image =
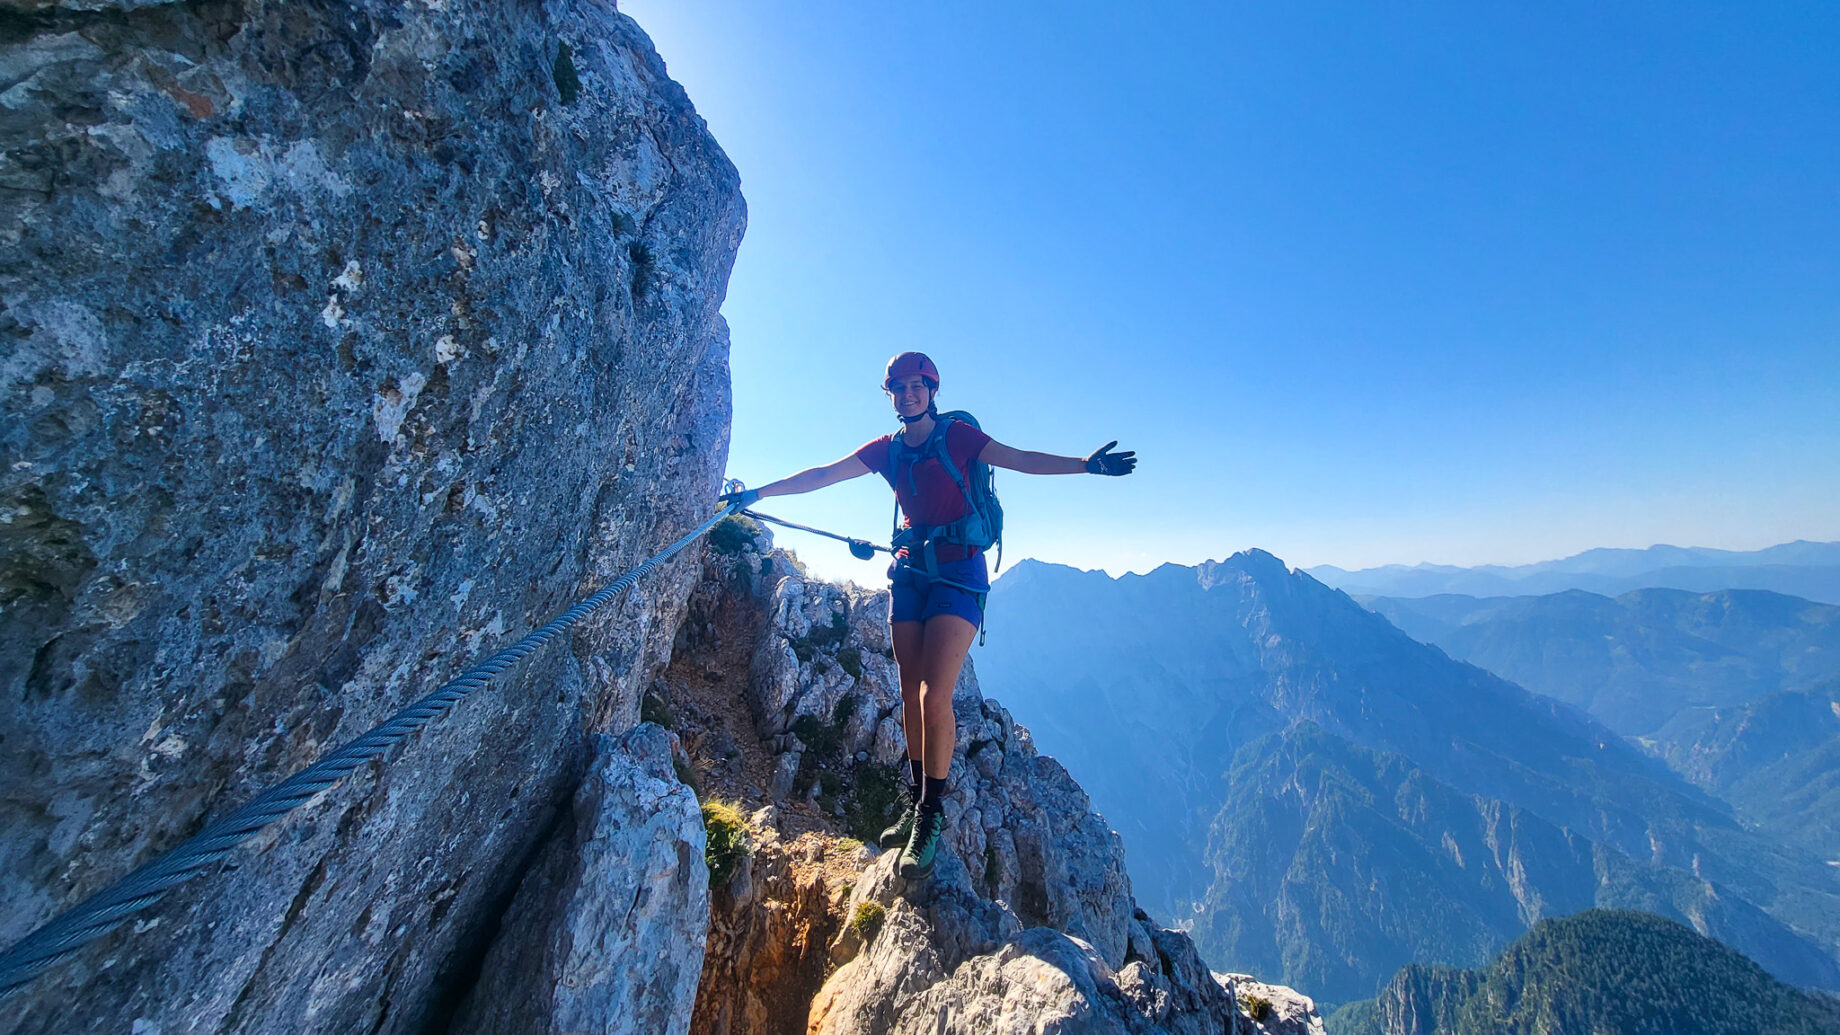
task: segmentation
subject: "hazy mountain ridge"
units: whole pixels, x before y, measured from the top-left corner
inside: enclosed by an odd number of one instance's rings
[[[1461,792],[1398,755],[1369,751],[1304,722],[1244,748],[1235,760],[1230,795],[1215,818],[1205,856],[1215,873],[1235,876],[1215,882],[1195,923],[1196,942],[1212,957],[1292,975],[1296,984],[1333,1001],[1365,994],[1394,969],[1415,961],[1484,961],[1539,919],[1609,904],[1642,909],[1701,925],[1749,948],[1772,971],[1832,981],[1833,965],[1781,921],[1679,868],[1653,866],[1513,804]],[[1268,856],[1286,860],[1282,867],[1260,865]]]
[[[1576,590],[1539,597],[1474,598],[1455,594],[1420,598],[1369,598],[1364,603],[1414,637],[1442,648],[1449,654],[1586,709],[1602,721],[1639,742],[1691,781],[1729,803],[1743,819],[1827,859],[1840,858],[1840,715],[1833,711],[1840,681],[1840,608],[1763,591],[1727,590],[1703,595],[1653,588],[1609,598]]]
[[[1781,693],[1737,707],[1686,711],[1656,734],[1652,749],[1690,780],[1730,802],[1742,817],[1788,842],[1801,845],[1831,861],[1840,861],[1840,679],[1815,689]]]
[[[1417,931],[1338,896],[1328,879],[1308,896],[1287,872],[1309,873],[1310,853],[1331,850],[1338,830],[1352,839],[1342,849],[1372,856],[1378,843],[1400,858],[1425,857],[1428,844],[1378,808],[1354,825],[1297,808],[1257,779],[1272,747],[1247,747],[1308,721],[1321,731],[1303,756],[1319,751],[1326,766],[1373,767],[1372,754],[1393,756],[1447,791],[1425,825],[1453,830],[1487,809],[1509,807],[1582,843],[1575,862],[1525,888],[1530,901],[1650,906],[1694,919],[1804,981],[1832,985],[1839,896],[1834,875],[1815,861],[1745,831],[1723,807],[1573,708],[1452,660],[1267,553],[1252,551],[1221,562],[1118,578],[1026,561],[999,580],[991,597],[999,631],[978,656],[982,671],[1005,687],[1019,719],[1070,766],[1127,841],[1142,900],[1180,910],[1189,901],[1257,903],[1266,919],[1243,915],[1240,930],[1209,932],[1205,910],[1195,927],[1204,949],[1266,941],[1259,960],[1280,960],[1287,981],[1330,1001],[1365,993],[1421,945],[1477,946],[1463,964],[1480,963],[1501,936],[1503,900],[1477,871],[1437,891],[1459,899],[1445,929]],[[1291,839],[1288,856],[1239,822],[1260,801],[1316,835]],[[1338,969],[1336,947],[1358,944],[1371,972]],[[1826,933],[1811,942],[1765,911]],[[1344,812],[1361,793],[1314,798]],[[1699,905],[1717,899],[1732,910],[1695,917]],[[1374,776],[1355,773],[1331,786],[1360,787]],[[1260,898],[1253,889],[1280,887],[1296,892]],[[1243,858],[1250,869],[1221,868],[1222,860]],[[1504,883],[1529,868],[1499,867]],[[1284,775],[1272,783],[1290,793],[1296,780]],[[1204,851],[1210,865],[1197,872],[1191,861]],[[1241,835],[1251,847],[1238,855],[1231,841]],[[1236,968],[1240,960],[1216,957],[1214,966]],[[1304,974],[1339,985],[1313,988]],[[1323,919],[1304,922],[1305,903]],[[1595,890],[1558,891],[1583,881]]]
[[[1561,559],[1516,566],[1389,565],[1350,571],[1330,564],[1304,570],[1318,580],[1352,594],[1403,597],[1461,594],[1481,597],[1539,595],[1579,589],[1611,596],[1641,588],[1669,588],[1701,593],[1727,589],[1767,590],[1832,604],[1840,604],[1840,543],[1797,541],[1754,551],[1733,551],[1660,545],[1641,550],[1599,548]]]
[[[1611,598],[1579,590],[1539,596],[1479,598],[1449,594],[1420,598],[1371,597],[1361,601],[1411,636],[1531,689],[1578,706],[1626,736],[1651,734],[1686,708],[1739,705],[1781,691],[1807,689],[1840,675],[1840,608],[1763,590],[1724,590],[1702,594],[1669,589],[1642,589]]]

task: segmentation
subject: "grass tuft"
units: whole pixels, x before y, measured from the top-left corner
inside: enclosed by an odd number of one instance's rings
[[[750,851],[747,836],[747,820],[734,804],[716,799],[703,801],[701,809],[707,835],[705,857],[709,871],[711,888],[721,888],[726,886],[739,863]]]
[[[872,942],[881,929],[886,918],[885,908],[876,902],[865,902],[858,905],[851,920],[851,928],[866,943]]]

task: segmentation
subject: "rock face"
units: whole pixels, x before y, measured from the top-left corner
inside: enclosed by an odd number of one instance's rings
[[[1314,1000],[1288,987],[1264,983],[1249,975],[1229,974],[1215,977],[1232,990],[1243,1011],[1258,1024],[1264,1035],[1324,1035],[1324,1024],[1317,1012]]]
[[[831,1035],[879,1033],[1088,1032],[1251,1033],[1261,1031],[1238,1011],[1230,988],[1213,980],[1185,934],[1156,928],[1141,911],[1124,918],[1137,937],[1124,959],[1110,959],[1093,943],[1048,926],[1024,927],[1006,900],[981,898],[959,857],[943,854],[929,883],[909,888],[895,875],[896,853],[890,852],[871,866],[851,903],[853,912],[879,906],[880,926],[867,937],[853,930],[836,954],[849,960],[825,983],[811,1009],[811,1031]]]
[[[700,654],[749,657],[746,682],[731,681],[730,712],[744,708],[765,757],[720,748],[697,762],[726,791],[757,801],[791,799],[754,813],[755,869],[737,891],[716,894],[716,930],[737,932],[712,937],[693,1031],[704,1032],[1265,1032],[1237,1006],[1231,983],[1211,976],[1186,934],[1160,928],[1133,901],[1121,843],[1064,767],[1035,751],[1029,736],[996,701],[984,698],[968,665],[954,694],[959,730],[943,848],[932,880],[908,888],[894,873],[896,857],[834,836],[846,830],[867,841],[890,818],[889,767],[904,757],[896,674],[888,652],[885,593],[808,581],[764,536],[716,535],[711,577],[695,594],[682,661]],[[872,860],[847,885],[816,877],[783,846],[789,831],[828,829],[831,854]],[[706,746],[741,739],[715,729],[720,700],[693,701],[686,686],[664,688],[679,715],[698,714],[692,739]],[[833,910],[828,975],[812,951],[824,909]],[[826,840],[805,832],[806,862],[815,864]],[[765,616],[753,624],[737,620],[736,611],[752,608]],[[1285,990],[1287,999],[1314,1021],[1307,1000]],[[804,995],[770,999],[790,986]]]
[[[1059,763],[1036,753],[1026,730],[1015,725],[997,702],[982,697],[972,664],[965,665],[953,698],[959,725],[944,841],[967,868],[968,885],[981,895],[1010,904],[1021,927],[1047,926],[1084,939],[1113,967],[1123,966],[1131,936],[1134,911],[1121,843]],[[795,574],[779,578],[765,599],[769,617],[750,671],[750,707],[762,732],[786,744],[782,773],[810,766],[821,774],[806,793],[822,794],[824,771],[854,770],[854,758],[890,766],[905,758],[897,670],[887,655],[887,594],[807,580]],[[803,755],[821,752],[829,757],[810,764]]]
[[[580,1032],[684,1035],[700,972],[709,917],[708,869],[704,862],[705,832],[695,795],[676,776],[677,739],[660,727],[646,722],[619,738],[598,736],[594,759],[575,797],[572,820],[564,835],[551,840],[510,906],[475,986],[449,1031],[459,1035],[519,1032],[540,1035]]]
[[[12,3],[0,41],[0,400],[0,693],[0,944],[14,939],[655,551],[703,514],[727,452],[727,335],[718,311],[745,218],[736,175],[638,28],[603,1],[521,4],[273,3]],[[634,726],[643,688],[667,656],[696,567],[686,560],[650,577],[618,608],[470,700],[382,764],[362,771],[120,931],[43,976],[0,1012],[5,1030],[408,1031],[444,1024],[468,991],[499,915],[552,826],[564,825],[595,734]]]
[[[774,808],[762,808],[750,823],[751,850],[726,886],[713,892],[706,966],[698,992],[690,1030],[696,1035],[805,1035],[807,1007],[826,976],[829,947],[838,934],[858,862],[845,848],[812,832],[790,840],[781,836],[775,824]]]

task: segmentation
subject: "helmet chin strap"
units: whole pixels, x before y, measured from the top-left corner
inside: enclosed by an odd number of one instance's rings
[[[910,416],[902,415],[897,412],[897,418],[904,426],[911,425],[928,417],[938,417],[935,404],[936,398],[936,390],[929,395],[928,407],[921,414]]]

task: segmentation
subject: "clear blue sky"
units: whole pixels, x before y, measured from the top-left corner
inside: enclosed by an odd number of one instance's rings
[[[942,405],[973,410],[997,439],[1019,447],[1082,455],[1113,437],[1141,455],[1131,478],[998,476],[1011,521],[1007,553],[1120,572],[1264,547],[1293,564],[1522,563],[1600,546],[1697,545],[1744,548],[1840,534],[1840,4],[1188,4],[625,0],[740,171],[751,222],[730,286],[735,415],[730,473],[756,485],[844,454],[893,425],[878,377],[889,354],[920,348],[942,366]],[[885,485],[868,478],[761,509],[840,530],[885,537],[892,505]],[[874,584],[880,574],[832,544],[781,534],[820,573]]]

